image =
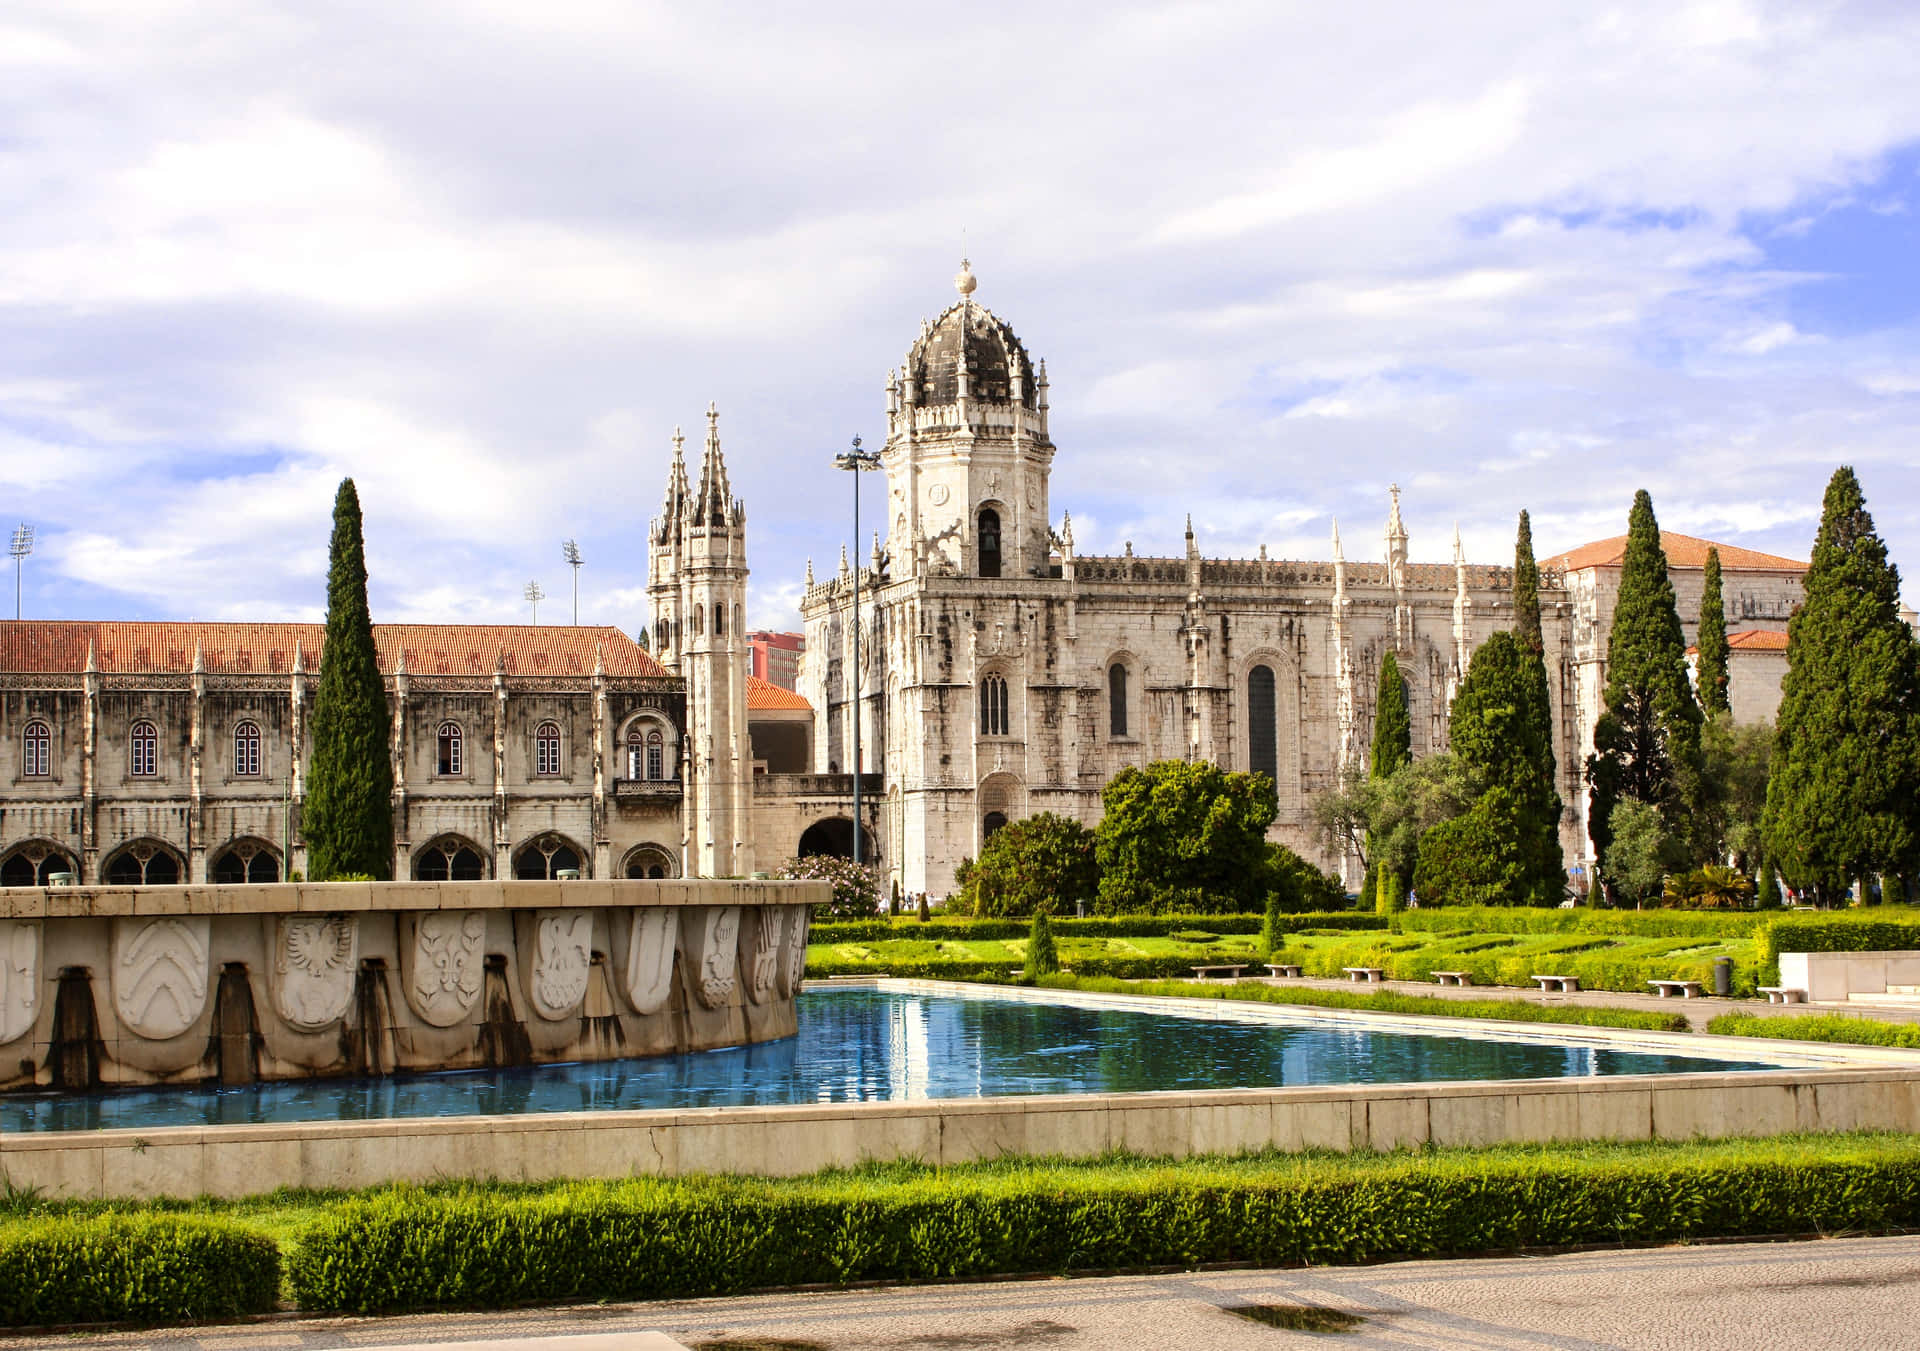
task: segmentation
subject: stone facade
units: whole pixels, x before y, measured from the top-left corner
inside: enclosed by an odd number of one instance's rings
[[[1415,755],[1445,749],[1449,703],[1479,642],[1511,624],[1511,567],[1466,562],[1456,534],[1451,565],[1411,563],[1398,490],[1392,492],[1377,561],[1347,561],[1336,524],[1327,561],[1202,558],[1189,528],[1181,554],[1078,556],[1069,514],[1051,515],[1049,380],[1005,322],[974,301],[975,277],[963,266],[957,303],[924,327],[886,383],[887,546],[876,544],[858,579],[864,668],[858,682],[864,766],[885,785],[872,811],[888,866],[905,891],[948,892],[955,868],[1002,822],[1045,810],[1096,823],[1102,786],[1123,767],[1160,759],[1208,759],[1234,770],[1261,769],[1275,778],[1280,806],[1273,837],[1333,868],[1353,862],[1326,856],[1313,836],[1308,800],[1368,752],[1380,659],[1393,649],[1409,684]],[[1604,645],[1618,583],[1617,553],[1593,546],[1542,564],[1540,600],[1553,707],[1564,848],[1572,867],[1587,856],[1582,768],[1604,678]],[[833,773],[852,770],[852,567],[844,552],[834,575],[808,578],[802,606],[807,638],[800,688],[816,712],[815,768]],[[1783,625],[1797,598],[1803,564],[1723,548],[1730,627]],[[1698,613],[1699,562],[1681,556],[1674,571],[1683,615]],[[1771,716],[1763,697],[1740,704],[1744,713]]]

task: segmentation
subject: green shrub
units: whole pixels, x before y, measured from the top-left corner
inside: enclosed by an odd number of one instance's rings
[[[1891,917],[1883,908],[1862,919],[1843,914],[1806,917],[1773,918],[1758,931],[1757,956],[1763,984],[1779,983],[1778,959],[1781,952],[1836,952],[1910,950],[1920,948],[1920,918],[1902,920]]]
[[[1445,931],[1519,934],[1578,933],[1656,937],[1730,937],[1755,933],[1774,918],[1758,914],[1721,911],[1619,910],[1586,907],[1562,910],[1525,907],[1451,907],[1405,911],[1392,917],[1395,930]]]
[[[682,1298],[809,1283],[976,1278],[997,1274],[1236,1263],[1273,1267],[1594,1243],[1662,1241],[1829,1230],[1882,1231],[1920,1224],[1920,1150],[1895,1136],[1857,1142],[1792,1141],[1655,1149],[1514,1150],[1337,1159],[1276,1156],[1170,1164],[1108,1159],[1084,1167],[1044,1161],[942,1170],[894,1166],[778,1184],[748,1178],[648,1180],[569,1185],[538,1196],[398,1190],[345,1202],[304,1232],[290,1254],[289,1283],[303,1308],[373,1313],[437,1307],[495,1307],[534,1302]]]
[[[127,1321],[146,1323],[202,1320],[271,1311],[277,1303],[281,1269],[279,1251],[270,1239],[229,1221],[193,1217],[104,1215],[36,1218],[0,1223],[0,1326]]]
[[[1057,973],[1060,968],[1060,962],[1049,924],[1047,912],[1042,909],[1034,911],[1025,957],[1025,975],[1036,976]]]
[[[881,909],[878,869],[848,859],[822,855],[787,859],[776,868],[775,876],[780,878],[825,880],[832,884],[832,898],[828,905],[814,907],[814,920],[864,919],[877,916]]]
[[[1920,1024],[1898,1023],[1836,1015],[1769,1017],[1743,1013],[1728,1013],[1716,1017],[1709,1022],[1707,1032],[1717,1035],[1737,1036],[1920,1049]]]
[[[963,903],[970,912],[984,916],[1026,917],[1043,908],[1051,913],[1072,912],[1075,902],[1092,900],[1097,892],[1099,875],[1094,853],[1094,832],[1077,821],[1047,811],[1006,824],[989,838],[962,883]]]
[[[1053,916],[1050,924],[1056,937],[1103,938],[1170,937],[1179,932],[1204,932],[1218,936],[1262,933],[1263,919],[1261,915],[1179,913],[1164,915],[1097,916],[1082,918]],[[1008,919],[960,919],[892,924],[883,919],[864,921],[814,923],[810,932],[810,943],[821,944],[880,941],[900,937],[952,940],[1019,939],[1027,934],[1026,922]],[[1346,911],[1331,913],[1281,914],[1278,919],[1282,932],[1368,930],[1386,930],[1387,920],[1375,914]]]

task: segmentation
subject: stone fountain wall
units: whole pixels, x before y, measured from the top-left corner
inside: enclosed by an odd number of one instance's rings
[[[830,898],[825,882],[691,880],[303,884],[134,888],[13,888],[0,891],[0,1091],[75,1090],[147,1084],[237,1083],[621,1058],[715,1049],[792,1036],[811,906]]]

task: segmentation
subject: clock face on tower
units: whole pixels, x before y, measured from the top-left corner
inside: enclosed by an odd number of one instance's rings
[[[944,506],[949,499],[949,488],[943,484],[935,484],[930,487],[928,495],[930,503],[934,506]]]

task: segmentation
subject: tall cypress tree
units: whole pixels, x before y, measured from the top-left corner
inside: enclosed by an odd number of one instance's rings
[[[1374,730],[1371,746],[1369,778],[1375,780],[1387,779],[1411,763],[1411,732],[1408,696],[1395,653],[1390,649],[1383,655],[1377,687]],[[1377,909],[1389,913],[1403,908],[1407,884],[1405,878],[1375,860],[1371,876]],[[1375,853],[1370,844],[1369,855]]]
[[[1542,730],[1548,724],[1536,703],[1541,697],[1534,654],[1527,653],[1517,635],[1504,631],[1493,633],[1475,652],[1451,707],[1450,746],[1479,799],[1471,810],[1496,844],[1501,895],[1507,903],[1551,904],[1560,901],[1564,882],[1557,830],[1561,804],[1553,782],[1551,749]]]
[[[343,479],[336,498],[330,556],[325,643],[313,714],[313,757],[304,820],[310,875],[315,881],[362,873],[384,881],[391,878],[393,851],[391,736],[390,713],[377,663],[367,597],[361,511],[353,480]]]
[[[1688,678],[1683,632],[1650,495],[1641,489],[1633,501],[1620,586],[1608,642],[1608,682],[1603,695],[1605,709],[1594,727],[1595,752],[1586,766],[1591,787],[1589,829],[1600,858],[1611,842],[1610,817],[1616,801],[1625,796],[1657,807],[1672,834],[1685,836],[1685,801],[1698,764],[1701,715]]]
[[[1717,548],[1710,547],[1706,558],[1697,643],[1698,653],[1697,686],[1703,714],[1710,719],[1730,712],[1728,659],[1729,649],[1726,633],[1721,567]]]
[[[1766,854],[1790,882],[1832,897],[1868,872],[1910,872],[1920,851],[1920,658],[1913,635],[1900,618],[1899,578],[1875,529],[1853,470],[1836,470],[1826,490],[1822,520],[1805,583],[1805,602],[1790,621],[1788,659],[1762,825]]]
[[[1519,515],[1512,586],[1512,604],[1514,615],[1514,632],[1524,650],[1538,654],[1544,651],[1538,594],[1539,574],[1532,543],[1529,512],[1522,510]]]

